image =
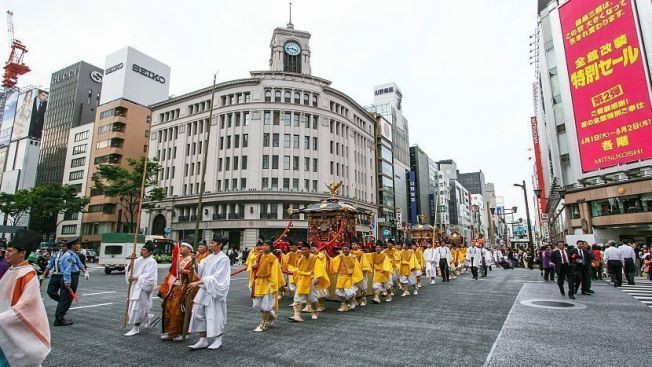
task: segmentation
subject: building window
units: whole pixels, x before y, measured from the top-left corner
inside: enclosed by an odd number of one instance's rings
[[[85,164],[85,157],[81,157],[79,158],[73,159],[70,166],[71,168],[84,166]]]
[[[273,155],[272,158],[272,169],[278,169],[279,165],[279,156],[277,155]]]
[[[244,148],[248,147],[248,134],[243,134],[242,137],[242,147]]]
[[[268,190],[269,188],[269,178],[265,177],[263,179],[262,177],[261,188],[263,190]]]
[[[269,147],[270,145],[270,133],[264,133],[263,136],[263,147]]]
[[[284,134],[284,148],[290,148],[290,143],[291,145],[290,138],[290,134]]]
[[[562,154],[560,157],[561,164],[562,163],[570,163],[570,158],[569,154]]]
[[[304,149],[309,150],[310,148],[310,137],[308,136],[304,136]]]
[[[284,124],[284,126],[291,126],[291,122],[292,114],[289,112],[285,112],[283,116]]]
[[[293,148],[295,149],[299,149],[300,146],[299,139],[300,138],[299,135],[294,135],[293,138]]]
[[[287,103],[291,103],[291,92],[286,90],[284,94],[284,102]]]
[[[318,170],[318,159],[314,158],[313,159],[313,172],[317,172]]]
[[[280,137],[278,133],[274,133],[273,135],[272,144],[273,147],[279,147],[279,141]]]
[[[69,173],[69,179],[70,181],[75,180],[82,179],[84,175],[84,171],[83,170],[79,170],[77,171],[73,171]]]
[[[265,102],[271,102],[272,100],[272,94],[271,90],[267,89],[269,90],[265,90]]]
[[[284,157],[283,165],[283,169],[285,170],[289,170],[290,168],[290,156],[286,155]]]
[[[299,170],[300,158],[299,156],[293,156],[293,170]]]
[[[242,170],[246,170],[248,165],[248,156],[242,156],[241,163],[241,168]]]
[[[89,138],[90,132],[89,130],[81,132],[75,134],[74,138],[74,142],[77,142],[85,140]]]
[[[306,157],[304,157],[304,171],[309,172],[310,170],[310,158]]]
[[[556,132],[557,134],[561,134],[566,132],[566,127],[564,123],[563,123],[559,125],[556,125]]]
[[[569,205],[570,215],[571,219],[580,219],[581,217],[579,204],[571,204]]]
[[[274,96],[275,98],[275,102],[281,102],[281,91],[279,90],[275,90]]]
[[[263,155],[262,164],[262,168],[265,169],[269,169],[269,155]]]
[[[271,181],[271,190],[278,190],[278,178],[272,178]]]
[[[61,230],[61,234],[63,235],[67,235],[76,234],[77,230],[77,225],[63,225]]]
[[[318,150],[318,139],[317,137],[313,137],[313,150]]]
[[[83,144],[75,146],[73,148],[72,154],[75,155],[85,153],[87,150],[87,144]]]
[[[296,104],[300,104],[301,102],[301,93],[297,91],[297,92],[294,93],[294,103]]]
[[[264,125],[270,125],[271,121],[271,111],[264,111]]]

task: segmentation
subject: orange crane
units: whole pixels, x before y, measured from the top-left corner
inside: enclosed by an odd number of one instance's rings
[[[18,76],[28,73],[30,69],[23,61],[24,54],[28,52],[27,47],[19,40],[15,39],[13,21],[13,12],[7,10],[7,22],[10,46],[11,50],[8,60],[4,67],[5,72],[3,77],[2,86],[7,89],[14,88],[17,84]]]

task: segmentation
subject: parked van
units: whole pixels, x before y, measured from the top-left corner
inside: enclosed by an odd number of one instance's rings
[[[110,274],[113,270],[124,271],[129,262],[133,250],[134,240],[133,234],[125,233],[103,233],[100,248],[98,265],[104,266],[105,274]],[[137,236],[136,252],[136,257],[138,257],[141,249],[145,242],[145,237],[142,235]]]

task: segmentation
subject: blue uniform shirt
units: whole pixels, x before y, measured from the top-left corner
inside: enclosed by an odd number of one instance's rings
[[[73,250],[69,250],[61,256],[60,265],[61,272],[63,273],[63,279],[65,284],[71,284],[71,274],[73,273],[80,272],[83,266],[77,254]]]
[[[53,274],[58,274],[61,272],[60,259],[63,253],[64,252],[60,250],[60,251],[52,256],[48,262],[47,266],[46,267],[51,270]]]

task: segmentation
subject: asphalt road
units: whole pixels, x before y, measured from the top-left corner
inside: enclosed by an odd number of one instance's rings
[[[395,299],[393,303],[367,306],[344,314],[335,312],[336,303],[328,303],[329,310],[321,314],[319,320],[297,324],[286,321],[291,312],[288,299],[283,300],[274,327],[265,333],[253,333],[260,316],[252,308],[246,284],[246,272],[233,278],[228,298],[228,323],[222,347],[216,351],[205,350],[190,352],[186,346],[195,342],[196,336],[185,342],[159,341],[160,325],[129,338],[122,336],[126,330],[122,328],[126,294],[124,274],[105,275],[101,269],[93,269],[90,281],[80,280],[79,301],[67,315],[76,323],[72,326],[52,328],[52,352],[44,362],[44,366],[186,366],[213,365],[236,366],[320,366],[331,365],[364,366],[473,366],[510,364],[519,365],[517,355],[523,352],[519,346],[519,337],[503,330],[512,323],[518,323],[514,328],[527,336],[540,331],[528,328],[528,323],[513,321],[515,317],[541,316],[537,309],[515,307],[517,297],[524,297],[527,286],[536,286],[548,298],[559,299],[555,285],[541,282],[538,271],[494,269],[486,279],[474,281],[467,275],[445,283],[438,282],[433,286],[425,283],[419,295]],[[601,297],[616,298],[636,306],[630,316],[652,319],[652,311],[628,295],[611,287],[602,287],[610,292]],[[563,365],[566,349],[560,347],[558,353],[541,361],[541,365]],[[48,315],[52,317],[55,305],[46,295],[44,283],[43,294]],[[154,298],[153,314],[160,315],[160,300]],[[167,268],[159,267],[159,281],[164,277]],[[556,338],[554,327],[547,337]],[[600,304],[597,294],[592,301]],[[527,364],[539,365],[535,359]]]

